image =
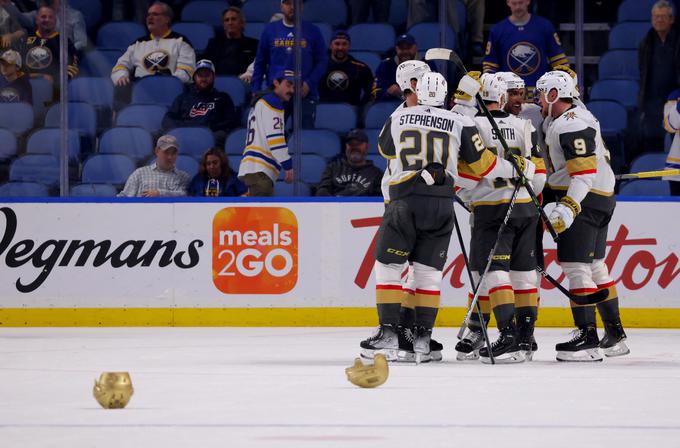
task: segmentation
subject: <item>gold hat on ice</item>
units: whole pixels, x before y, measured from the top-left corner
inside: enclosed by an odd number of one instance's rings
[[[383,384],[387,380],[389,373],[388,365],[385,357],[381,354],[376,354],[374,358],[374,363],[369,365],[364,365],[360,358],[356,358],[353,366],[346,368],[345,371],[350,382],[362,388],[374,388]]]
[[[100,375],[99,381],[95,380],[93,391],[93,395],[99,404],[106,409],[116,409],[125,408],[134,392],[130,376],[128,372],[105,372]]]

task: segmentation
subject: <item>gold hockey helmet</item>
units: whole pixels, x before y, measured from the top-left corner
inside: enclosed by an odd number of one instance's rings
[[[99,381],[95,380],[93,391],[93,395],[97,401],[103,408],[110,409],[116,409],[125,408],[134,392],[130,376],[128,372],[105,372],[100,375]]]

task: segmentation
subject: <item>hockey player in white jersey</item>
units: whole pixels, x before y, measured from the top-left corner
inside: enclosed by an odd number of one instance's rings
[[[361,342],[361,350],[392,352],[398,349],[397,328],[402,299],[401,275],[404,264],[410,261],[414,266],[415,337],[414,346],[416,361],[429,359],[432,328],[438,312],[442,274],[453,226],[453,210],[454,180],[458,174],[458,162],[468,172],[478,176],[513,178],[516,174],[512,164],[497,157],[485,147],[472,119],[438,108],[443,105],[447,94],[445,78],[437,73],[426,73],[417,84],[418,106],[398,109],[388,119],[379,137],[379,150],[387,160],[395,160],[389,183],[390,201],[387,205],[378,234],[375,251],[376,297],[380,326],[373,336]],[[525,174],[531,176],[535,168],[529,160],[518,158],[518,164]]]
[[[574,89],[573,79],[569,75],[559,71],[545,73],[538,81],[537,89],[543,116],[551,118],[546,135],[553,172],[548,179],[549,185],[559,199],[550,212],[550,204],[546,207],[551,223],[560,236],[557,245],[558,260],[569,282],[570,293],[578,295],[585,295],[601,289],[608,289],[608,297],[606,301],[598,303],[597,307],[605,327],[605,335],[600,342],[596,328],[596,306],[570,304],[576,327],[571,340],[556,345],[557,359],[561,361],[602,361],[601,348],[608,357],[628,354],[629,350],[625,343],[626,335],[622,326],[619,313],[619,302],[615,284],[604,261],[608,228],[615,206],[614,186],[615,180],[600,133],[599,122],[586,110],[573,103]]]
[[[492,345],[492,353],[498,363],[523,362],[526,356],[531,356],[531,341],[536,314],[538,297],[535,252],[535,234],[538,217],[537,210],[525,188],[518,189],[513,212],[502,234],[497,236],[515,191],[515,186],[507,179],[480,178],[472,173],[460,172],[459,174],[475,181],[477,185],[468,193],[473,211],[470,263],[474,278],[479,282],[480,276],[486,265],[490,252],[499,238],[489,271],[480,287],[479,299],[490,303],[501,335]],[[481,97],[489,110],[510,150],[517,156],[533,162],[536,166],[532,182],[534,190],[539,194],[545,183],[545,166],[532,137],[534,128],[529,121],[521,119],[503,110],[506,102],[508,86],[500,74],[483,76]],[[481,348],[481,325],[478,319],[470,322],[468,333],[457,346],[458,359],[475,359],[477,348],[483,362],[489,362],[488,348]],[[498,135],[485,115],[479,113],[474,119],[486,147],[502,158],[508,157]],[[515,309],[522,319],[515,324]]]
[[[672,143],[666,159],[666,169],[676,169],[680,168],[680,94],[680,89],[676,89],[668,95],[667,101],[664,107],[664,126],[665,130],[673,135]],[[673,176],[665,176],[664,179],[670,181],[671,196],[680,196],[680,174]]]

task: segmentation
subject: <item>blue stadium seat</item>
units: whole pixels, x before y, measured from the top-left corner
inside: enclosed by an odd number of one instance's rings
[[[239,128],[234,130],[227,136],[224,147],[225,153],[229,155],[239,155],[243,154],[243,150],[245,146],[247,128]]]
[[[665,168],[666,154],[664,153],[647,153],[639,156],[634,159],[631,164],[630,169],[630,173],[649,171],[663,170]]]
[[[314,154],[306,154],[301,157],[301,172],[299,175],[300,180],[308,184],[318,184],[327,164],[326,160],[321,156]]]
[[[94,107],[89,104],[81,102],[68,102],[68,123],[69,129],[78,131],[82,134],[92,138],[96,135],[97,125],[97,118]],[[45,118],[45,127],[52,127],[56,128],[60,127],[60,104],[55,104],[49,109]]]
[[[24,103],[0,103],[0,128],[4,128],[9,130],[15,134],[22,134],[32,128],[34,123],[34,117],[33,108],[30,104]]]
[[[599,120],[602,133],[605,134],[617,134],[626,130],[627,126],[627,111],[623,105],[615,101],[598,100],[600,101],[592,101],[587,104],[588,110]]]
[[[230,5],[225,1],[193,1],[184,6],[181,13],[181,21],[186,22],[198,22],[205,23],[216,28],[222,28],[222,12]]]
[[[34,154],[29,154],[20,157],[13,161],[10,167],[9,180],[14,181],[36,182],[44,184],[51,188],[59,183],[60,167],[58,159],[52,155]]]
[[[83,165],[82,178],[82,183],[105,183],[117,185],[123,185],[131,174],[136,168],[135,161],[126,155],[120,154],[95,154],[86,160]]]
[[[612,50],[616,49],[633,50],[637,50],[639,44],[651,27],[649,21],[645,21],[643,22],[627,22],[617,23],[611,30],[609,36],[609,49]]]
[[[328,46],[332,37],[333,33],[333,29],[328,23],[322,22],[314,22],[314,26],[315,24],[319,29],[324,40],[325,45]]]
[[[215,33],[213,27],[205,23],[180,22],[172,25],[172,30],[187,37],[197,54],[200,54],[204,52],[210,39],[214,37]]]
[[[149,105],[140,104],[127,106],[118,113],[116,119],[115,126],[137,126],[142,127],[153,134],[158,133],[161,129],[162,120],[167,110],[166,107],[159,105]]]
[[[247,87],[237,76],[217,76],[215,80],[215,88],[220,91],[227,93],[231,98],[235,107],[239,108],[244,106],[247,92]]]
[[[94,28],[100,21],[102,16],[102,7],[99,0],[69,0],[69,6],[80,11],[83,15],[87,28],[90,29]]]
[[[17,155],[17,143],[16,136],[10,131],[6,129],[0,129],[0,161],[6,160],[11,158]]]
[[[619,192],[620,195],[638,196],[670,196],[670,188],[669,181],[658,179],[639,179],[637,180],[633,180],[626,183],[621,186]]]
[[[106,49],[100,48],[100,49],[88,51],[84,56],[80,64],[79,76],[86,76],[108,78],[110,77],[112,69],[116,64],[118,60],[123,53],[123,50],[119,49]]]
[[[99,183],[82,183],[77,185],[71,186],[70,195],[76,197],[115,197],[119,190],[111,184]]]
[[[286,183],[282,180],[277,180],[274,185],[274,196],[281,197],[295,197],[295,183],[290,184]],[[298,182],[299,194],[296,196],[310,196],[310,186],[303,182]]]
[[[415,39],[417,43],[418,49],[423,51],[431,48],[442,47],[440,43],[440,37],[439,24],[432,22],[425,22],[414,25],[411,29],[407,30]],[[451,27],[447,25],[445,37],[445,43],[443,47],[455,49],[457,41],[455,33]]]
[[[0,197],[42,197],[49,196],[49,191],[47,186],[41,183],[35,182],[30,182],[14,181],[0,185]]]
[[[209,128],[199,127],[180,127],[169,131],[168,134],[175,136],[178,140],[180,147],[179,153],[181,154],[187,155],[199,160],[207,150],[215,146],[215,142],[213,134]]]
[[[61,145],[61,130],[58,128],[44,128],[38,130],[31,134],[27,141],[26,150],[26,154],[45,154],[52,155],[56,157],[60,157]],[[69,160],[73,162],[79,161],[80,153],[80,139],[76,131],[70,129],[68,137],[68,148]]]
[[[272,15],[281,11],[280,6],[280,0],[249,0],[242,6],[242,11],[246,18],[246,22],[257,22],[268,23]],[[259,35],[245,34],[251,37],[259,38]]]
[[[345,133],[357,126],[357,116],[355,108],[349,104],[341,103],[322,103],[317,105],[315,121],[315,128],[328,129],[338,132]]]
[[[244,33],[245,36],[254,38],[259,40],[262,34],[262,32],[268,23],[262,22],[253,22],[247,21],[245,26]],[[246,6],[251,3],[249,2],[244,5],[244,10]]]
[[[375,128],[364,129],[368,137],[369,141],[369,154],[379,154],[378,147],[378,139],[381,129]]]
[[[328,159],[332,158],[341,154],[341,144],[338,135],[334,132],[326,130],[303,130],[301,136],[301,154],[316,154]],[[296,150],[294,144],[294,137],[289,138],[289,146],[292,152]]]
[[[103,107],[111,109],[113,105],[113,85],[109,77],[104,78],[94,77],[77,77],[69,82],[69,101],[85,102],[97,107]]]
[[[618,22],[631,21],[645,21],[649,22],[651,18],[651,11],[652,7],[657,0],[624,0],[619,6],[617,15],[618,19]]]
[[[182,82],[177,78],[173,76],[147,76],[135,82],[132,91],[132,104],[157,104],[169,107],[177,96],[183,92],[184,86]]]
[[[101,136],[99,144],[99,153],[106,154],[124,154],[139,162],[149,158],[153,155],[154,145],[151,134],[145,129],[138,127],[114,127],[104,132]]]
[[[388,22],[396,27],[406,23],[407,13],[408,13],[407,4],[407,0],[391,0],[390,5],[390,9]]]
[[[371,70],[374,75],[376,71],[381,62],[380,54],[374,52],[364,51],[352,51],[349,53],[359,61],[365,63]]]
[[[338,27],[348,22],[348,12],[346,4],[343,0],[309,0],[304,3],[303,16],[304,20],[315,22],[324,22],[334,27]]]
[[[348,32],[352,40],[351,49],[359,51],[374,51],[382,53],[393,47],[395,42],[395,32],[392,25],[384,23],[360,23],[350,27]]]
[[[396,109],[401,103],[399,102],[388,101],[384,102],[378,102],[371,105],[366,112],[365,123],[365,128],[373,128],[382,129],[387,119]]]
[[[141,24],[136,22],[109,22],[100,27],[97,33],[96,46],[101,48],[125,50],[137,39],[144,36],[148,33],[147,29]]]
[[[384,173],[387,167],[387,160],[379,154],[369,154],[368,156],[367,154],[367,159],[373,161],[374,165],[381,169]]]
[[[609,79],[624,79],[639,80],[639,69],[636,50],[611,50],[602,55],[598,68],[598,77],[600,80]]]
[[[194,158],[188,155],[184,155],[180,154],[177,158],[176,163],[176,168],[180,170],[185,172],[192,178],[198,173],[199,167],[199,162]]]
[[[240,165],[240,160],[241,162],[242,156],[240,155],[228,155],[227,157],[229,164],[232,169],[233,170],[238,173]]]
[[[590,93],[591,100],[610,100],[617,101],[624,105],[627,109],[634,109],[637,105],[637,98],[639,87],[638,81],[633,80],[602,80],[595,82]]]
[[[33,104],[37,116],[42,116],[46,108],[44,104],[52,102],[54,92],[52,83],[46,79],[41,77],[30,79],[31,88],[32,92]]]

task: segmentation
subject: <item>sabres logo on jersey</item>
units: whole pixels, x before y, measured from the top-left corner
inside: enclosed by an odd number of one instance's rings
[[[333,71],[327,76],[326,83],[328,87],[332,91],[345,91],[349,86],[349,77],[344,71],[338,70]]]
[[[200,102],[194,105],[193,105],[190,111],[189,116],[191,118],[201,117],[207,114],[215,108],[215,103],[212,102],[208,103]]]
[[[26,64],[30,69],[35,70],[41,70],[46,68],[50,66],[52,62],[53,58],[52,52],[49,48],[41,46],[36,46],[28,50],[26,54]]]
[[[20,102],[20,96],[18,91],[10,87],[0,90],[0,103],[11,103]]]
[[[167,69],[170,62],[170,55],[166,51],[162,50],[156,50],[146,55],[143,59],[143,62],[146,70],[152,73]]]
[[[517,43],[511,47],[507,54],[507,64],[513,72],[520,76],[525,76],[530,75],[535,72],[540,65],[541,61],[541,54],[538,48],[530,42],[523,41]]]

